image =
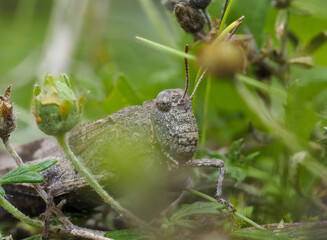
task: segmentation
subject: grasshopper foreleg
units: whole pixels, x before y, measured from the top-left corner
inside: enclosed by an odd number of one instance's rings
[[[222,198],[222,186],[226,169],[226,167],[224,161],[219,159],[195,159],[189,161],[185,163],[185,166],[190,167],[211,167],[220,168],[220,172],[217,183],[217,187],[215,196],[218,202],[225,205],[231,209],[233,211],[235,211],[235,207],[230,203],[226,200]]]

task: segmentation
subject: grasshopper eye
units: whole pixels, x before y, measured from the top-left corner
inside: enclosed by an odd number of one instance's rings
[[[156,99],[156,104],[157,108],[161,111],[168,112],[170,110],[171,106],[171,98],[170,94],[164,91],[159,93]]]

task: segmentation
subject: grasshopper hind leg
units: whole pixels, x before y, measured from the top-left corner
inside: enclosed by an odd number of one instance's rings
[[[216,192],[215,197],[219,203],[226,205],[229,208],[234,212],[236,210],[234,206],[226,200],[222,198],[222,186],[226,169],[226,167],[224,161],[219,159],[195,159],[189,161],[185,163],[185,166],[190,167],[199,167],[204,168],[211,167],[220,168],[220,173],[218,178]]]

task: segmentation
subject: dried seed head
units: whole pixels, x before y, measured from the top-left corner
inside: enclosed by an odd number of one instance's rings
[[[81,111],[81,106],[74,93],[72,89],[68,78],[65,74],[61,74],[59,79],[55,79],[50,75],[46,75],[44,81],[42,88],[36,84],[34,91],[32,111],[35,117],[38,127],[46,134],[55,136],[66,132],[72,129],[78,122],[80,117]]]
[[[10,94],[11,86],[10,84],[5,92],[4,97],[0,95],[0,136],[3,140],[9,137],[10,133],[14,131],[16,127],[16,117],[13,111],[13,105],[10,99]]]
[[[185,2],[181,2],[181,3],[176,4],[174,8],[174,12],[178,22],[185,32],[194,34],[202,31],[204,27],[205,23],[205,19],[202,13],[199,9],[192,8],[190,5]]]
[[[192,8],[199,9],[206,9],[211,2],[211,0],[188,0],[189,4]]]

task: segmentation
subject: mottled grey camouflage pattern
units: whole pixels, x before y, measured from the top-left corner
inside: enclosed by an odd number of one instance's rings
[[[179,174],[167,170],[176,168],[192,158],[196,153],[198,142],[198,131],[190,100],[187,95],[181,105],[179,101],[183,95],[184,89],[170,89],[159,93],[156,99],[145,102],[140,106],[129,106],[103,119],[81,125],[72,130],[68,135],[67,139],[72,150],[82,162],[99,180],[106,190],[115,195],[126,194],[132,188],[142,191],[154,186],[144,186],[145,182],[159,182],[163,179],[173,181],[179,178]],[[52,190],[55,196],[78,200],[80,204],[94,200],[100,200],[93,194],[89,194],[88,184],[75,170],[64,154],[54,138],[50,137],[24,145],[17,149],[24,161],[40,161],[51,158],[57,159],[58,163],[42,173],[46,177],[43,186],[47,191]],[[27,184],[18,184],[14,186],[5,186],[6,192],[13,202],[20,208],[30,211],[33,204],[25,204],[21,206],[21,200],[17,201],[16,192],[28,196],[36,196],[34,189]],[[0,169],[0,177],[11,168]],[[0,156],[0,162],[4,158],[11,158],[6,155]]]

